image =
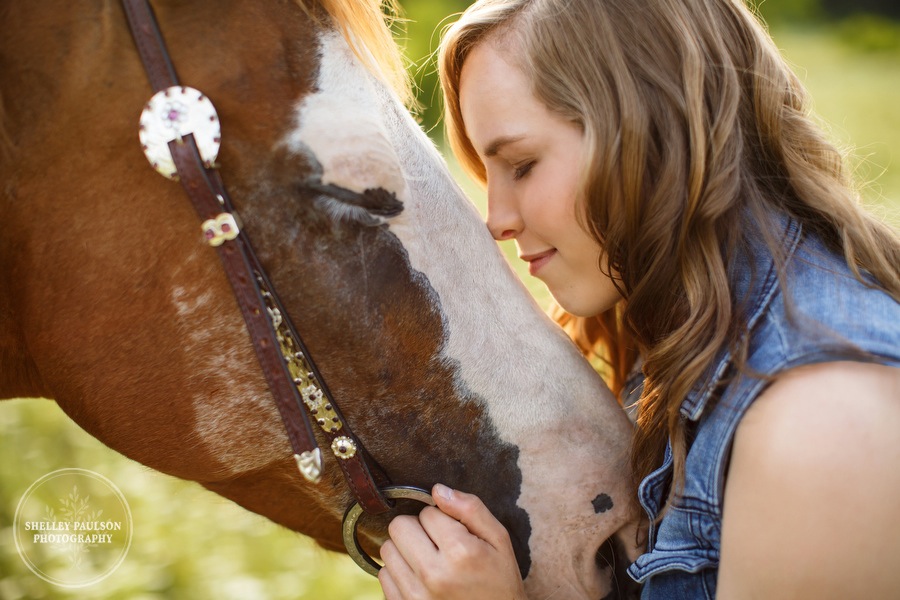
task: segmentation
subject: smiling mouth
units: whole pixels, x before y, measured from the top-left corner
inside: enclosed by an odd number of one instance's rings
[[[524,255],[520,257],[525,262],[529,263],[529,272],[531,276],[536,276],[543,266],[547,264],[553,257],[557,253],[557,249],[551,249],[540,253],[529,255]]]

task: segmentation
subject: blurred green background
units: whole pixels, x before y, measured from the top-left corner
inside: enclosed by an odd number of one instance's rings
[[[382,597],[374,579],[362,573],[345,557],[322,551],[309,542],[192,484],[158,474],[116,454],[80,430],[51,402],[43,400],[17,400],[0,403],[0,600],[81,598],[90,599],[251,599],[374,600]],[[853,165],[866,202],[896,225],[900,225],[900,56],[900,7],[890,0],[771,0],[760,7],[778,44],[807,85],[815,100],[815,109],[836,142],[853,152]],[[98,472],[118,484],[131,506],[134,520],[134,540],[125,562],[102,583],[74,591],[52,586],[33,576],[17,554],[11,526],[17,504],[31,483],[46,473],[65,467],[78,467]],[[469,3],[456,0],[408,0],[402,3],[409,21],[403,38],[420,91],[422,125],[441,143],[439,97],[431,54],[437,46],[439,25]],[[465,181],[451,160],[451,168],[482,210],[484,198],[474,185]],[[542,286],[522,274],[529,287],[542,304],[548,298]],[[511,246],[503,247],[509,256],[515,256]]]

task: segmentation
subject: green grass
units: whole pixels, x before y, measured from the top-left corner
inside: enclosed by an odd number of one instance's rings
[[[0,600],[39,599],[218,599],[373,600],[382,597],[375,580],[359,571],[348,559],[319,549],[304,538],[284,530],[194,485],[155,473],[112,452],[79,429],[51,401],[25,400],[0,403]],[[895,52],[867,53],[842,43],[836,34],[819,31],[775,31],[775,37],[816,98],[816,109],[841,145],[853,143],[863,159],[855,168],[862,179],[871,181],[864,193],[866,201],[891,215],[890,220],[899,225],[900,191],[900,56]],[[49,471],[72,466],[95,470],[119,485],[128,500],[134,516],[134,540],[127,559],[114,574],[96,586],[72,591],[54,587],[33,576],[17,555],[10,528],[17,503],[31,483]],[[526,275],[522,277],[543,304],[548,298],[543,286]],[[523,273],[512,244],[502,244],[515,268]],[[469,182],[462,183],[483,210],[484,198]]]

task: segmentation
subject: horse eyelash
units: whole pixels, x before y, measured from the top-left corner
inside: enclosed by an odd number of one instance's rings
[[[323,210],[332,220],[339,223],[344,222],[357,222],[369,226],[379,225],[383,221],[375,217],[368,211],[362,207],[346,203],[329,196],[323,195],[316,196],[316,202],[319,208]]]

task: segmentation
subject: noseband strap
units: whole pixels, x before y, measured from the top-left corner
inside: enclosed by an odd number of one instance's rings
[[[390,481],[351,431],[301,338],[294,327],[258,259],[245,232],[240,230],[240,221],[211,158],[204,156],[196,135],[189,133],[167,142],[176,173],[170,175],[180,181],[201,220],[207,240],[217,250],[243,316],[264,375],[283,421],[300,471],[309,481],[318,482],[322,471],[321,453],[310,420],[310,413],[326,438],[353,494],[365,512],[377,514],[390,510],[394,505],[381,491]],[[151,7],[146,0],[122,0],[134,40],[154,92],[165,95],[183,93],[191,88],[181,88]],[[170,117],[172,125],[181,116],[177,108],[172,108],[174,116]]]

